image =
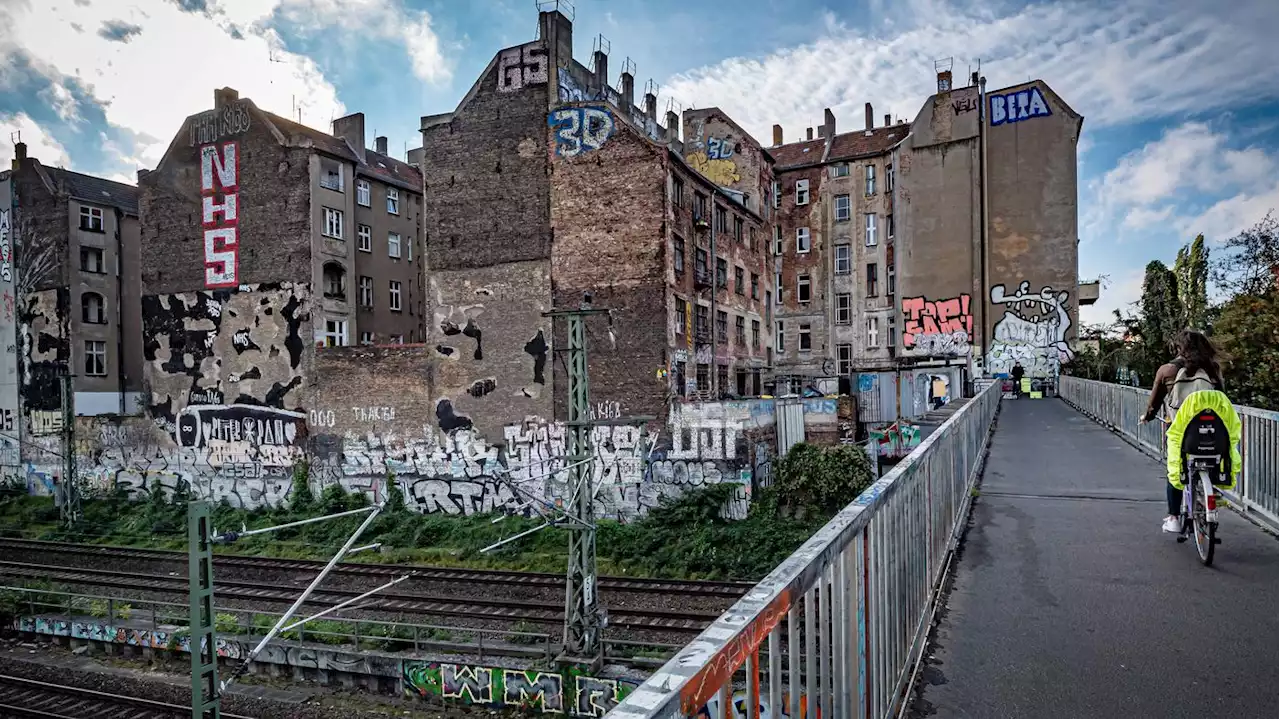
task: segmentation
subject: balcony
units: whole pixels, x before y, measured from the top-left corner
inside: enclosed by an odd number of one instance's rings
[[[711,330],[708,324],[695,324],[694,331],[694,337],[696,342],[700,344],[710,344],[711,340]]]
[[[1097,302],[1100,296],[1100,282],[1097,280],[1079,282],[1078,288],[1079,306],[1085,306],[1092,305]]]
[[[704,231],[709,229],[710,225],[707,219],[702,215],[698,213],[694,213],[693,220],[693,225],[695,229]]]
[[[703,268],[695,268],[694,275],[694,281],[695,287],[702,288],[707,288],[712,286],[713,280],[712,274],[709,269]]]

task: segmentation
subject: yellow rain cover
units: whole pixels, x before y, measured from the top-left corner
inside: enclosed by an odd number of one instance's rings
[[[1229,484],[1221,485],[1228,489],[1233,489],[1241,469],[1241,455],[1239,449],[1242,436],[1242,425],[1229,399],[1223,392],[1215,390],[1203,390],[1191,394],[1186,397],[1173,420],[1166,435],[1167,467],[1169,481],[1176,488],[1180,490],[1184,488],[1182,481],[1182,443],[1185,432],[1190,421],[1202,410],[1213,410],[1223,422],[1228,431],[1231,455],[1231,476],[1227,479]]]

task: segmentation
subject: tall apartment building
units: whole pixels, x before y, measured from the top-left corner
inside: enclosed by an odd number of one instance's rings
[[[454,111],[421,118],[423,147],[410,154],[422,166],[427,200],[424,224],[430,317],[428,341],[443,362],[434,380],[442,398],[438,412],[443,427],[482,418],[488,429],[534,416],[563,418],[566,374],[562,363],[550,361],[565,328],[542,313],[578,307],[588,292],[595,307],[610,308],[609,316],[588,319],[593,413],[602,418],[640,414],[664,416],[672,395],[758,392],[769,357],[768,300],[771,295],[760,174],[769,163],[767,153],[750,137],[707,121],[698,141],[680,143],[677,114],[669,111],[659,125],[656,94],[648,91],[636,105],[634,71],[624,66],[616,88],[609,83],[609,55],[597,49],[588,68],[572,58],[572,24],[562,13],[541,12],[538,40],[498,52]],[[686,115],[686,130],[708,116]]]
[[[308,406],[316,347],[365,343],[421,342],[423,336],[420,246],[422,180],[416,169],[386,155],[386,138],[376,138],[374,150],[366,149],[362,114],[336,120],[333,136],[263,110],[231,88],[214,91],[214,108],[188,117],[154,171],[139,173],[145,356],[152,414],[176,422],[173,431],[181,435],[182,408],[210,405],[257,406],[292,412]]]
[[[908,135],[906,124],[874,125],[872,105],[867,103],[864,130],[838,133],[834,114],[826,108],[822,127],[806,129],[806,140],[783,144],[781,126],[774,125],[774,145],[770,150],[776,161],[772,201],[778,212],[774,229],[775,281],[780,289],[776,319],[778,392],[801,392],[822,378],[839,378],[837,389],[849,392],[849,379],[855,371],[892,368],[895,355],[894,299],[895,295],[893,173],[891,151]]]
[[[4,329],[9,333],[8,354],[16,354],[20,377],[19,389],[26,433],[35,436],[59,434],[64,423],[62,377],[71,374],[76,415],[121,415],[138,413],[143,380],[139,270],[139,216],[137,187],[46,165],[28,155],[25,143],[16,143],[12,172],[7,173],[9,203],[0,209],[10,216],[0,220],[0,233],[8,232],[0,276],[7,285],[3,296]],[[5,412],[17,408],[17,395],[3,398]],[[5,427],[13,427],[12,419],[2,420]]]

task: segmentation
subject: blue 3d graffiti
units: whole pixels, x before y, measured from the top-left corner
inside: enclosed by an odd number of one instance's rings
[[[548,114],[548,123],[555,135],[556,149],[558,155],[565,157],[574,157],[589,151],[601,148],[616,129],[612,115],[603,107],[588,106],[557,109]]]
[[[1038,117],[1046,117],[1052,114],[1039,88],[1033,87],[1001,95],[990,95],[990,125],[995,126],[1018,122]]]

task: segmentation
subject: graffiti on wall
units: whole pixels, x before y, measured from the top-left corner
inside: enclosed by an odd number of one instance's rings
[[[404,692],[410,697],[433,698],[470,706],[480,706],[498,709],[520,709],[582,717],[603,717],[633,690],[637,684],[625,680],[591,677],[572,670],[561,673],[433,662],[405,661],[403,673]]]
[[[554,133],[557,154],[564,157],[575,157],[589,151],[600,149],[614,132],[615,126],[612,114],[606,108],[588,106],[556,109],[548,114],[548,123]]]
[[[790,709],[790,693],[783,692],[780,705],[775,712],[765,691],[765,696],[758,696],[758,713],[749,712],[749,700],[745,688],[733,692],[726,711],[720,705],[719,695],[714,697],[696,714],[694,719],[791,719]],[[797,718],[807,716],[807,696],[801,694],[799,698],[799,713]],[[815,716],[822,717],[821,712],[817,711]]]
[[[239,254],[238,235],[238,178],[238,142],[230,141],[200,146],[201,168],[202,218],[205,270],[205,284],[207,288],[233,287],[239,284],[238,265]]]
[[[921,444],[921,433],[918,426],[905,421],[898,421],[883,425],[874,425],[869,428],[871,442],[876,446],[880,456],[891,459],[902,459]]]
[[[685,159],[694,169],[718,185],[725,186],[731,185],[741,179],[733,159],[737,146],[731,138],[704,138],[704,123],[696,123],[694,134],[688,144],[694,150],[687,154]]]
[[[17,469],[21,461],[18,434],[19,393],[16,312],[16,291],[11,207],[12,201],[10,180],[0,181],[0,384],[0,470],[0,483],[17,475]]]
[[[1028,377],[1052,377],[1057,375],[1062,364],[1070,361],[1074,355],[1067,342],[1067,334],[1071,324],[1069,309],[1069,292],[1044,286],[1038,294],[1031,292],[1029,281],[1022,281],[1014,294],[1008,294],[1003,283],[990,289],[992,305],[1004,305],[1004,313],[994,325],[992,343],[987,356],[986,372],[994,376],[1008,375],[1016,363],[1021,363]]]
[[[229,103],[223,107],[201,113],[193,118],[189,125],[189,146],[194,147],[215,143],[223,138],[244,133],[249,129],[251,120],[247,106],[243,103]]]
[[[499,54],[498,65],[497,91],[505,93],[517,91],[529,86],[548,83],[548,60],[545,48],[538,41],[518,47],[506,49]]]
[[[969,356],[973,319],[970,308],[970,295],[964,293],[958,297],[931,302],[923,297],[904,298],[902,302],[904,351],[909,354],[933,356]]]
[[[996,94],[990,95],[990,121],[992,126],[1019,122],[1039,117],[1046,117],[1052,114],[1039,88],[1034,86],[1029,88],[1004,94]]]

